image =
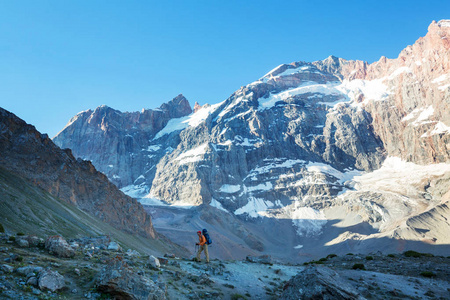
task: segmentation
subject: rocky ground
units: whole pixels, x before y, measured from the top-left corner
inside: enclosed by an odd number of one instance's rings
[[[343,256],[330,255],[319,260],[299,265],[279,264],[269,256],[251,257],[241,261],[221,261],[213,259],[210,263],[192,261],[191,257],[176,257],[170,254],[159,257],[143,254],[131,249],[124,249],[108,237],[86,238],[66,241],[62,236],[52,236],[45,240],[35,236],[0,234],[0,298],[9,299],[279,299],[306,299],[315,297],[311,293],[319,291],[322,296],[331,291],[333,300],[341,294],[350,299],[450,299],[450,257],[440,257],[412,252],[400,254],[384,255],[375,253],[365,256],[350,253]]]

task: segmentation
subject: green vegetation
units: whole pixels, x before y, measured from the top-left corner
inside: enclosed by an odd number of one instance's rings
[[[358,263],[354,264],[352,267],[352,269],[357,270],[357,269],[361,270],[365,270],[365,268],[364,264]]]
[[[410,250],[403,253],[406,257],[412,257],[416,258],[425,257],[434,257],[434,255],[429,253],[422,253],[411,250]]]
[[[366,256],[366,260],[374,260],[373,256]]]
[[[327,258],[321,258],[318,260],[324,262],[328,260]]]
[[[11,236],[9,237],[9,241],[15,242],[14,241],[16,240],[15,236]]]
[[[430,271],[424,271],[420,273],[421,276],[429,278],[433,278],[437,276],[436,274]]]
[[[4,228],[2,224],[0,224],[0,233],[4,233],[5,232]]]
[[[395,255],[393,254],[388,254],[387,256],[391,258],[395,258]]]
[[[20,236],[24,236],[26,235],[22,232],[19,232],[15,235]]]
[[[329,254],[326,258],[330,259],[336,257],[338,256],[335,254]]]
[[[355,255],[352,253],[348,253],[345,255]]]
[[[243,299],[247,299],[246,297],[240,294],[235,293],[237,294],[232,294],[231,297],[232,300]]]

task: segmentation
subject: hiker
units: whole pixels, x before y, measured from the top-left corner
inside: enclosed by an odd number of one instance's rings
[[[200,230],[197,232],[199,239],[199,243],[197,243],[195,244],[200,246],[199,247],[196,258],[197,262],[199,262],[201,261],[200,256],[201,256],[201,252],[204,251],[205,253],[206,258],[206,262],[209,263],[209,259],[208,246],[207,241],[205,237]]]

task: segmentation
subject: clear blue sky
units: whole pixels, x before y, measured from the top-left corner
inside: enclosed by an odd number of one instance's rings
[[[263,1],[204,1],[200,0],[158,1],[94,1],[78,1],[0,0],[0,106],[12,112],[52,137],[63,128],[70,118],[79,112],[104,104],[122,111],[137,111],[143,108],[155,108],[182,92],[193,105],[196,100],[201,104],[220,102],[241,86],[256,80],[278,65],[295,61],[313,61],[323,59],[330,55],[373,62],[384,56],[395,58],[403,48],[425,35],[430,21],[450,18],[450,1],[369,1]]]

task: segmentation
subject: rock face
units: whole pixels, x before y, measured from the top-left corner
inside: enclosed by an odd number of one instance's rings
[[[283,293],[280,298],[285,300],[292,299],[303,299],[307,300],[312,299],[322,299],[326,300],[337,299],[348,300],[365,299],[344,279],[338,275],[338,273],[326,267],[322,267],[310,266],[305,269],[286,283]]]
[[[106,106],[99,107],[94,111],[90,110],[80,113],[71,119],[68,125],[54,138],[54,142],[62,148],[70,148],[76,157],[89,159],[98,169],[109,177],[112,182],[121,188],[133,185],[141,187],[143,193],[148,192],[148,187],[151,183],[155,172],[154,166],[165,153],[170,150],[171,145],[175,147],[177,142],[166,144],[164,148],[152,143],[155,134],[164,128],[171,119],[183,117],[191,113],[192,109],[184,96],[179,95],[156,110],[145,109],[140,112],[123,113]]]
[[[155,237],[155,233],[152,225],[151,218],[137,201],[125,195],[89,162],[74,158],[70,150],[62,150],[54,144],[48,136],[40,134],[33,126],[27,124],[12,113],[0,108],[0,166],[17,174],[53,195],[84,210],[117,228],[132,233],[136,233],[146,237]]]
[[[260,79],[239,89],[223,102],[215,105],[196,105],[194,113],[186,117],[170,120],[165,127],[149,136],[136,147],[127,148],[127,155],[137,159],[133,163],[140,171],[108,171],[109,162],[98,166],[111,178],[127,193],[155,198],[174,205],[209,206],[232,214],[247,224],[246,229],[234,231],[253,250],[276,250],[280,244],[289,249],[291,257],[300,251],[316,251],[306,245],[314,237],[316,244],[334,246],[343,251],[348,247],[358,247],[374,238],[403,239],[441,244],[449,244],[450,222],[441,215],[447,211],[449,199],[450,146],[450,20],[430,24],[428,34],[403,50],[397,59],[382,58],[373,64],[357,61],[349,61],[331,56],[323,61],[290,63],[278,66]],[[88,147],[89,132],[71,128],[84,128],[89,125],[88,115],[77,115],[55,139],[67,148]],[[123,155],[122,148],[113,146],[105,150],[114,160]],[[97,151],[85,151],[82,156],[97,163]],[[262,247],[244,240],[248,235],[264,242]],[[140,158],[143,151],[152,156],[150,160]],[[105,116],[104,125],[114,118]],[[125,139],[128,135],[124,132],[117,139]],[[122,176],[132,176],[121,182]],[[429,219],[439,219],[439,225]],[[223,219],[213,223],[227,223]]]

